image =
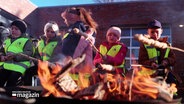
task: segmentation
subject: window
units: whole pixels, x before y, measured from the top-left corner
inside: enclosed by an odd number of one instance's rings
[[[120,27],[122,28],[122,32],[121,41],[122,42],[128,47],[128,51],[125,59],[126,61],[126,63],[125,64],[127,69],[129,70],[131,68],[131,64],[136,63],[138,63],[139,47],[140,44],[139,43],[137,40],[135,40],[133,36],[136,34],[147,34],[147,28],[146,26],[142,26],[130,27],[122,26],[124,27]],[[171,39],[172,41],[171,36],[171,30],[169,26],[163,26],[163,32],[161,37],[163,37],[167,36],[168,37],[168,41],[171,43],[172,42]]]

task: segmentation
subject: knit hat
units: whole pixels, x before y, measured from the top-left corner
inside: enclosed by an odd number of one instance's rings
[[[19,28],[21,32],[21,33],[25,33],[27,28],[27,26],[25,22],[19,19],[16,20],[11,23],[11,27],[13,25]]]
[[[58,34],[59,36],[59,28],[56,22],[52,21],[49,21],[49,22],[45,24],[44,29],[44,33],[46,33],[47,29],[51,27],[57,36]]]
[[[114,27],[109,28],[106,34],[106,37],[109,33],[113,33],[116,34],[119,38],[120,41],[121,33],[121,29],[118,27],[112,26]]]

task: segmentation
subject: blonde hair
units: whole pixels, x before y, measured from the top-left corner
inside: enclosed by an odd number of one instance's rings
[[[59,28],[58,24],[54,21],[50,21],[46,23],[44,27],[44,33],[45,35],[48,28],[52,28],[56,35],[59,35]]]

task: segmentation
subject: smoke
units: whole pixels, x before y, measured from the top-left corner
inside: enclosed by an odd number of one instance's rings
[[[59,53],[59,54],[53,56],[50,60],[51,64],[52,62],[55,63],[56,63],[60,65],[60,66],[64,66],[69,63],[72,59],[72,57],[63,55],[64,54]]]

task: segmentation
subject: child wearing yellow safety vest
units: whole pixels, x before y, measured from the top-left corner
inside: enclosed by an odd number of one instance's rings
[[[112,26],[114,27],[109,28],[106,34],[106,41],[102,42],[99,47],[99,52],[101,53],[96,53],[96,55],[94,59],[94,65],[98,68],[99,68],[110,71],[118,73],[124,75],[125,73],[125,57],[127,53],[127,46],[124,44],[120,42],[121,34],[121,29],[118,27]],[[107,65],[112,65],[112,67],[111,67]]]
[[[163,49],[158,47],[150,46],[151,45],[141,43],[140,46],[138,62],[140,64],[147,67],[151,67],[153,69],[151,73],[149,74],[154,74],[154,73],[159,70],[156,70],[162,68],[164,72],[165,68],[170,70],[171,67],[174,66],[175,62],[176,62],[176,58],[175,54],[172,49],[166,48]],[[156,41],[166,43],[167,43],[169,47],[170,45],[167,40],[167,37],[161,37],[161,35],[163,32],[162,26],[160,22],[159,21],[154,19],[155,20],[151,20],[148,24],[148,28],[147,33],[148,33],[147,37]],[[171,73],[169,73],[166,81],[169,83],[174,82],[175,82]],[[143,72],[146,73],[148,72]]]
[[[26,32],[27,26],[25,22],[19,19],[17,19],[11,23],[11,33],[10,37],[5,40],[3,44],[3,48],[4,50],[2,53],[4,54],[0,56],[0,67],[1,65],[0,74],[0,87],[8,86],[17,86],[20,77],[25,73],[26,69],[30,67],[31,64],[29,59],[25,58],[18,54],[21,53],[22,53],[26,55],[31,56],[33,55],[33,45],[29,38],[24,36],[24,35]]]
[[[61,59],[63,58],[61,54],[60,55],[61,51],[61,44],[62,46],[61,36],[59,34],[59,28],[58,24],[54,21],[49,21],[45,24],[44,29],[44,35],[40,36],[40,38],[37,44],[36,52],[35,53],[35,57],[40,60],[44,61],[48,61],[52,63],[58,62],[57,64],[61,64],[62,63],[57,61],[63,60]],[[28,86],[32,85],[32,76],[37,75],[38,63],[36,62],[35,61],[34,66],[33,66],[27,70],[25,75],[24,76],[24,85],[30,85]]]

